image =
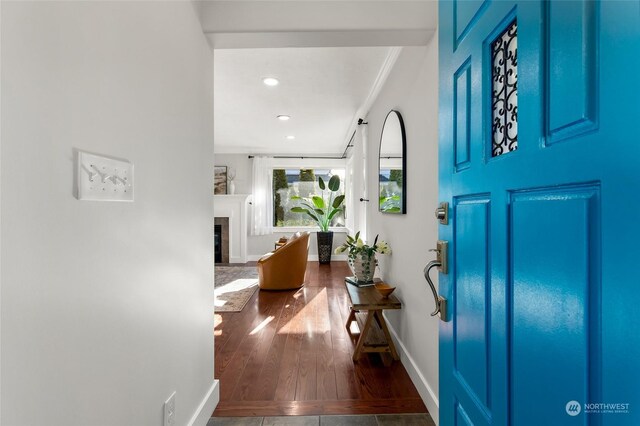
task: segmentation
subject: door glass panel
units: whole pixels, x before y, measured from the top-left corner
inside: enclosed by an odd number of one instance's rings
[[[515,19],[507,28],[491,45],[492,73],[492,158],[516,150],[518,145],[517,105],[517,23]]]

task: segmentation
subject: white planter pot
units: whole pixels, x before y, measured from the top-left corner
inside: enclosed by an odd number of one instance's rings
[[[370,257],[366,254],[360,254],[353,258],[349,258],[348,263],[350,267],[352,272],[358,281],[365,282],[372,282],[374,276],[376,264],[376,259],[375,255],[370,256]]]

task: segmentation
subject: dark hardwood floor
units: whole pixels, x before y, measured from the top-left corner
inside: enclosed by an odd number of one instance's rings
[[[348,296],[344,287],[344,276],[351,275],[346,262],[333,262],[329,265],[320,265],[316,262],[309,262],[305,286],[298,290],[274,292],[257,291],[241,312],[216,314],[215,329],[215,378],[220,379],[220,402],[213,416],[268,416],[291,415],[425,413],[426,409],[402,364],[396,361],[389,367],[384,366],[378,354],[367,354],[354,364],[351,358],[356,343],[345,328],[348,311]]]

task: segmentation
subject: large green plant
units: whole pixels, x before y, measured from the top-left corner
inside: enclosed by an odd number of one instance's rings
[[[334,175],[329,180],[326,186],[322,177],[318,177],[318,183],[319,187],[322,191],[322,196],[314,195],[308,197],[292,196],[291,200],[300,200],[300,205],[292,208],[291,212],[306,214],[316,222],[322,232],[327,232],[334,216],[344,210],[343,206],[345,195],[336,195],[340,187],[340,179],[338,175]],[[328,198],[325,198],[326,194],[328,189]]]

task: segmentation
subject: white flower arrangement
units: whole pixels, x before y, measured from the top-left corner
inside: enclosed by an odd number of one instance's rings
[[[376,235],[374,242],[372,246],[365,244],[360,237],[360,232],[357,232],[354,237],[347,235],[346,242],[335,249],[335,254],[339,254],[348,250],[348,257],[353,259],[359,254],[364,254],[366,253],[369,258],[375,254],[373,253],[387,254],[391,254],[392,251],[389,245],[384,241],[378,241],[379,235]]]

